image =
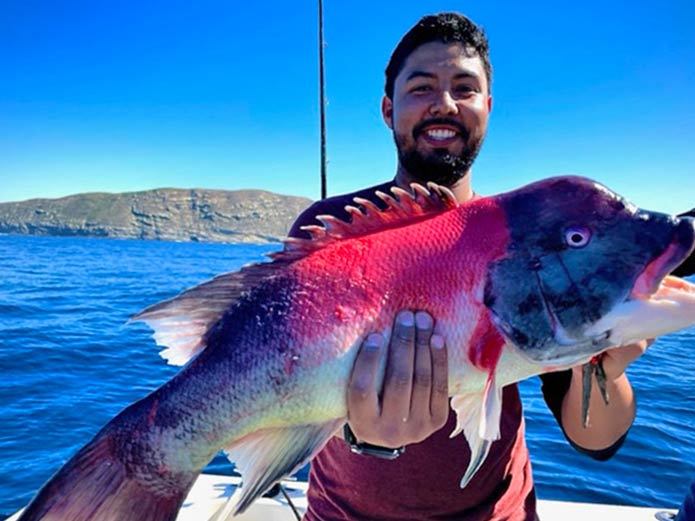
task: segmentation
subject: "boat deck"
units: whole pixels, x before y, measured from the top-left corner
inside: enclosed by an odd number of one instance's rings
[[[593,521],[653,521],[659,519],[666,521],[676,514],[673,509],[665,509],[543,500],[538,501],[538,514],[542,521],[586,519]],[[239,484],[239,477],[205,474],[199,477],[182,507],[176,521],[225,521],[225,518],[218,517]],[[232,519],[236,521],[297,521],[286,499],[281,494],[273,498],[260,498],[244,513]],[[303,513],[306,509],[306,482],[292,481],[283,481],[284,488],[298,512]],[[16,521],[18,513],[7,520]],[[663,513],[661,517],[657,517],[657,513]]]

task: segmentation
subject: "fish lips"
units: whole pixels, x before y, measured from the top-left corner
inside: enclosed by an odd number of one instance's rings
[[[664,278],[688,258],[695,248],[695,219],[688,217],[679,217],[672,241],[662,253],[650,262],[637,279],[630,294],[629,298],[645,298],[657,292]]]

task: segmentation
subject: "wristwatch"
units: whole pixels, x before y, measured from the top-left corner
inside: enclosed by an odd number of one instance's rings
[[[397,448],[388,448],[370,444],[358,442],[354,434],[347,423],[346,423],[343,430],[344,438],[350,446],[351,451],[356,454],[367,455],[389,460],[393,460],[395,459],[405,452],[405,445]]]

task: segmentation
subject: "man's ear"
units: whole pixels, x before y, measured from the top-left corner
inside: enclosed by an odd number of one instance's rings
[[[487,99],[487,103],[488,113],[492,113],[491,112],[493,105],[493,98],[490,94]]]
[[[382,117],[387,126],[393,131],[393,103],[391,99],[385,95],[382,98],[381,107]]]

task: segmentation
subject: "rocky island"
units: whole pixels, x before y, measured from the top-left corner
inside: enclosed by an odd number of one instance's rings
[[[145,191],[122,193],[85,193],[54,199],[35,199],[19,202],[0,203],[0,233],[14,234],[66,236],[236,243],[265,243],[278,242],[285,237],[293,221],[312,201],[306,198],[282,195],[260,190],[227,191],[223,190],[163,188]]]

